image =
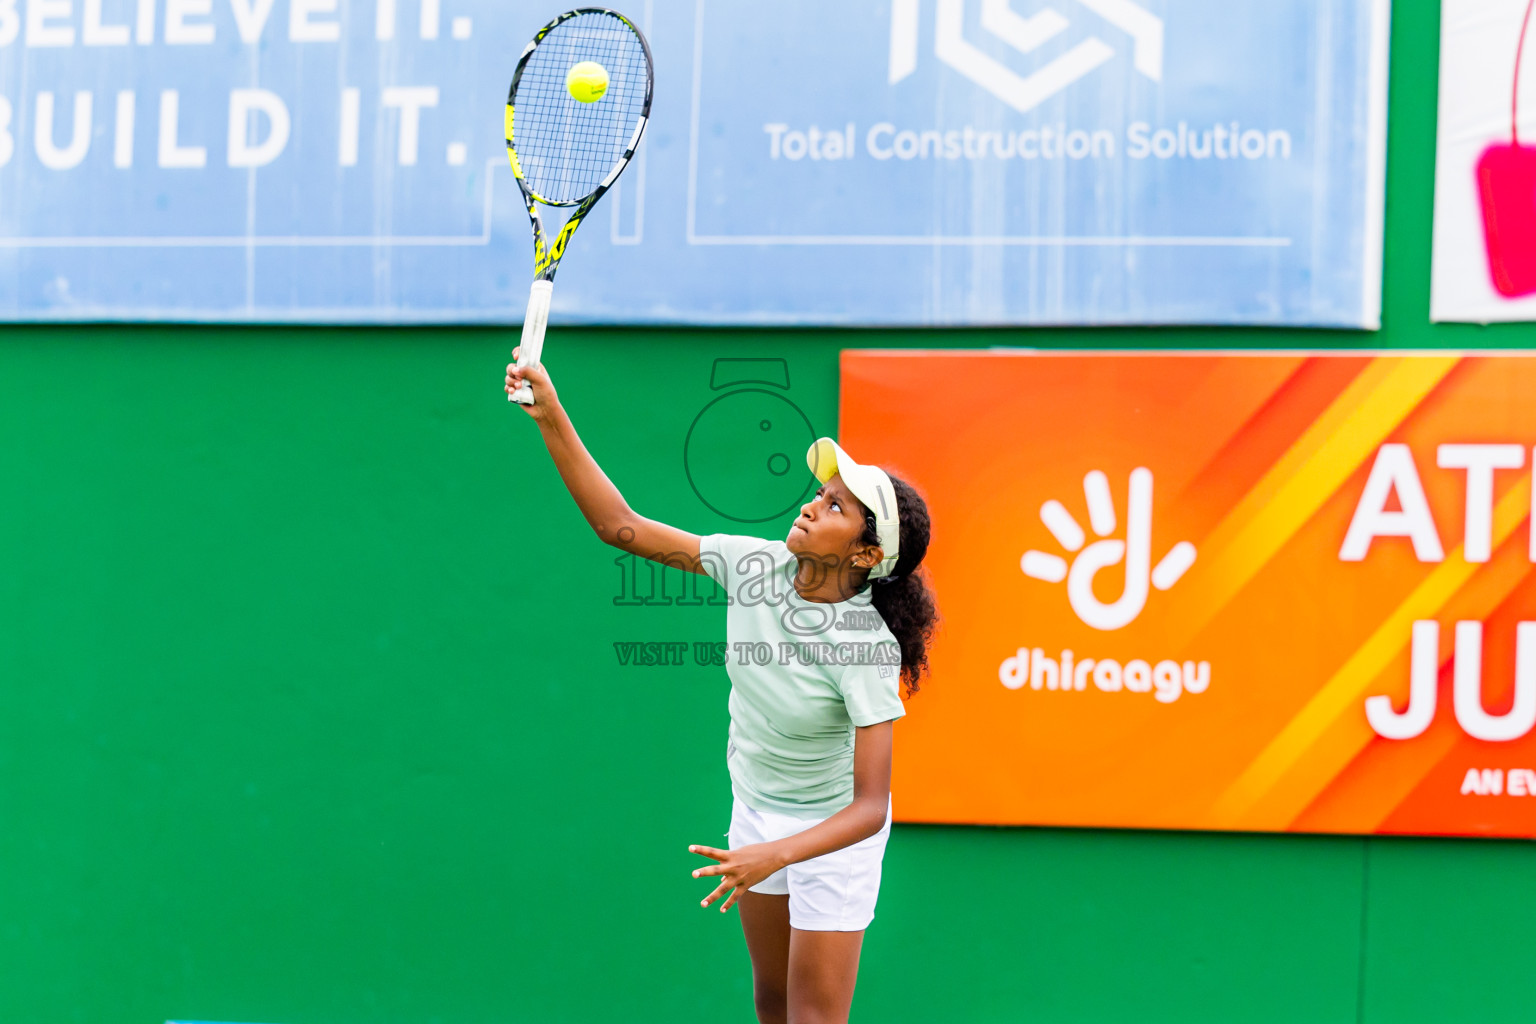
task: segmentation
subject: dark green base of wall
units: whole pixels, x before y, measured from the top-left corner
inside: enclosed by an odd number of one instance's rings
[[[192,1019],[312,1024],[750,1020],[749,975],[736,922],[699,909],[687,843],[716,841],[726,826],[724,674],[717,668],[619,665],[615,641],[718,639],[718,609],[617,605],[622,569],[584,527],[527,419],[498,392],[510,332],[9,328],[0,340],[0,604],[0,730],[0,1019],[10,1024],[114,1024]],[[1536,878],[1528,843],[903,826],[892,840],[880,915],[870,932],[855,1016],[862,1021],[1529,1021]],[[1012,343],[1265,345],[1379,339],[1247,332],[741,333],[557,331],[548,361],[585,440],[638,510],[702,532],[743,527],[712,515],[687,485],[681,442],[708,399],[711,362],[719,354],[785,357],[795,399],[818,431],[835,431],[837,350],[855,345]],[[915,404],[913,415],[958,414]]]

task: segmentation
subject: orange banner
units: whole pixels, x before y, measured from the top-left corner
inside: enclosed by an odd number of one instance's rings
[[[927,495],[935,527],[928,563],[944,619],[928,679],[897,731],[895,810],[906,821],[1328,832],[1536,836],[1536,531],[1532,529],[1531,471],[1536,443],[1536,357],[1499,355],[1141,354],[849,351],[842,355],[841,436],[847,449],[905,476]]]

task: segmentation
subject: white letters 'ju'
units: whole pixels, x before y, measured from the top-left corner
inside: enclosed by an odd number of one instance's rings
[[[1526,736],[1536,724],[1536,622],[1517,623],[1514,698],[1510,710],[1502,714],[1489,714],[1483,704],[1482,656],[1483,624],[1473,619],[1456,623],[1453,663],[1453,704],[1456,721],[1470,737],[1487,742],[1509,742]],[[1398,713],[1387,695],[1374,695],[1365,700],[1366,717],[1377,735],[1390,740],[1409,740],[1421,735],[1429,726],[1435,717],[1439,668],[1439,623],[1431,619],[1413,622],[1409,698],[1405,711]]]

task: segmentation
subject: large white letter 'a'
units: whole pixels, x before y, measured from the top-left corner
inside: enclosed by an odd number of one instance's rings
[[[1352,562],[1364,560],[1375,537],[1407,537],[1411,539],[1416,556],[1420,562],[1441,562],[1445,557],[1410,448],[1403,444],[1384,444],[1380,448],[1339,553],[1340,561]],[[1401,511],[1387,511],[1386,504],[1395,491]]]

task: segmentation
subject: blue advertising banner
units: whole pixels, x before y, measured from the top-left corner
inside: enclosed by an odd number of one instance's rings
[[[555,287],[553,322],[857,324],[1057,324],[1176,323],[1378,326],[1389,0],[1301,0],[1257,5],[1202,0],[628,0],[656,55],[654,116],[636,160],[574,238]],[[0,319],[376,322],[517,322],[533,270],[529,231],[500,137],[506,88],[521,47],[557,9],[515,0],[0,0]]]

